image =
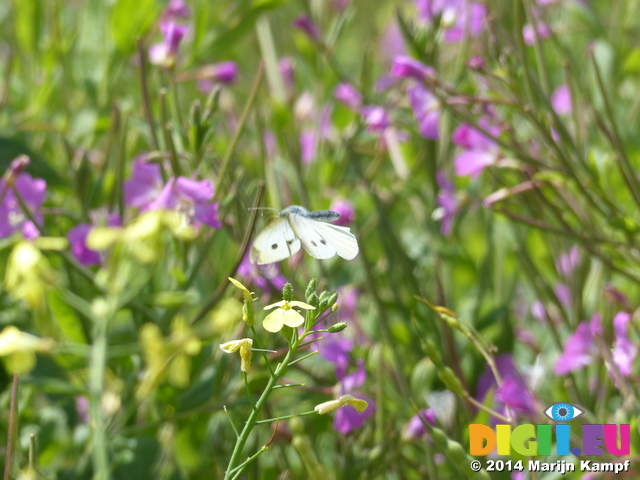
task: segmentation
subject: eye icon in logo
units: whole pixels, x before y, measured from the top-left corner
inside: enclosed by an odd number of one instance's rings
[[[584,413],[581,409],[574,405],[567,403],[557,403],[548,407],[544,412],[549,418],[557,422],[568,422],[578,417]]]

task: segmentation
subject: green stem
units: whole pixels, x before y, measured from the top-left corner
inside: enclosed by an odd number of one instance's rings
[[[91,395],[90,412],[90,423],[93,427],[92,438],[92,458],[95,475],[93,480],[107,480],[111,479],[108,458],[106,421],[101,410],[101,401],[104,391],[104,381],[106,369],[107,351],[107,332],[109,320],[108,315],[96,315],[94,329],[94,342],[92,348],[89,382],[89,391]]]
[[[247,121],[248,115],[254,103],[262,79],[264,68],[263,63],[260,64],[257,72],[248,98],[238,124],[236,131],[228,148],[226,151],[218,177],[218,187],[216,190],[216,195],[220,191],[220,187],[225,180],[226,173],[238,143]]]
[[[151,144],[154,150],[159,150],[159,146],[154,123],[153,115],[151,107],[149,92],[146,73],[146,59],[142,39],[138,37],[137,44],[137,50],[140,73],[141,92],[142,96],[145,115],[146,120],[149,126]]]
[[[265,389],[255,405],[255,407],[251,412],[239,437],[236,442],[233,452],[228,464],[224,479],[228,480],[235,478],[234,474],[236,470],[235,464],[237,463],[250,434],[257,421],[257,418],[272,392],[276,386],[279,379],[286,371],[293,355],[297,350],[301,341],[305,338],[304,334],[295,341],[283,360],[273,372]]]

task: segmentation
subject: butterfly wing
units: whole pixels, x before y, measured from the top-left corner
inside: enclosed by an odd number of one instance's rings
[[[328,244],[332,246],[340,257],[349,260],[355,258],[359,251],[359,247],[356,237],[351,233],[349,228],[322,222],[313,222],[313,227],[317,233],[323,237]]]
[[[286,217],[295,235],[300,241],[304,249],[313,257],[319,259],[324,259],[333,257],[336,253],[336,249],[318,230],[318,225],[328,225],[315,220],[307,218],[301,215],[291,213]]]
[[[280,218],[268,225],[257,237],[253,243],[251,250],[251,262],[260,265],[277,262],[289,257],[299,251],[301,246],[301,242],[296,236],[286,219]]]

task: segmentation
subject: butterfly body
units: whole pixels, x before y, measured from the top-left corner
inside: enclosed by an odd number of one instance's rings
[[[323,259],[330,258],[336,255],[349,260],[355,257],[359,250],[356,237],[351,233],[349,228],[326,223],[340,218],[340,214],[329,210],[311,211],[301,206],[294,205],[284,209],[278,213],[278,218],[270,224],[258,236],[254,242],[251,252],[251,262],[259,264],[273,263],[289,257],[297,252],[302,247],[314,258]]]

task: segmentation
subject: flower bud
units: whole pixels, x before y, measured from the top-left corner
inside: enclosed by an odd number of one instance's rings
[[[443,366],[442,357],[439,350],[435,343],[432,339],[427,339],[422,342],[422,345],[424,352],[431,360],[436,366]]]
[[[347,323],[345,322],[340,322],[328,328],[328,332],[331,333],[337,333],[342,331],[346,329],[347,327]]]
[[[288,302],[293,301],[293,289],[291,284],[290,283],[286,283],[283,288],[282,292],[283,296],[283,300],[287,301]]]
[[[460,396],[464,396],[466,393],[460,381],[456,376],[452,369],[448,367],[444,367],[438,371],[440,379],[444,382],[448,389],[454,393]]]
[[[308,303],[312,303],[310,301],[310,297],[315,293],[317,286],[317,279],[313,278],[312,278],[309,282],[305,292],[305,297]]]

